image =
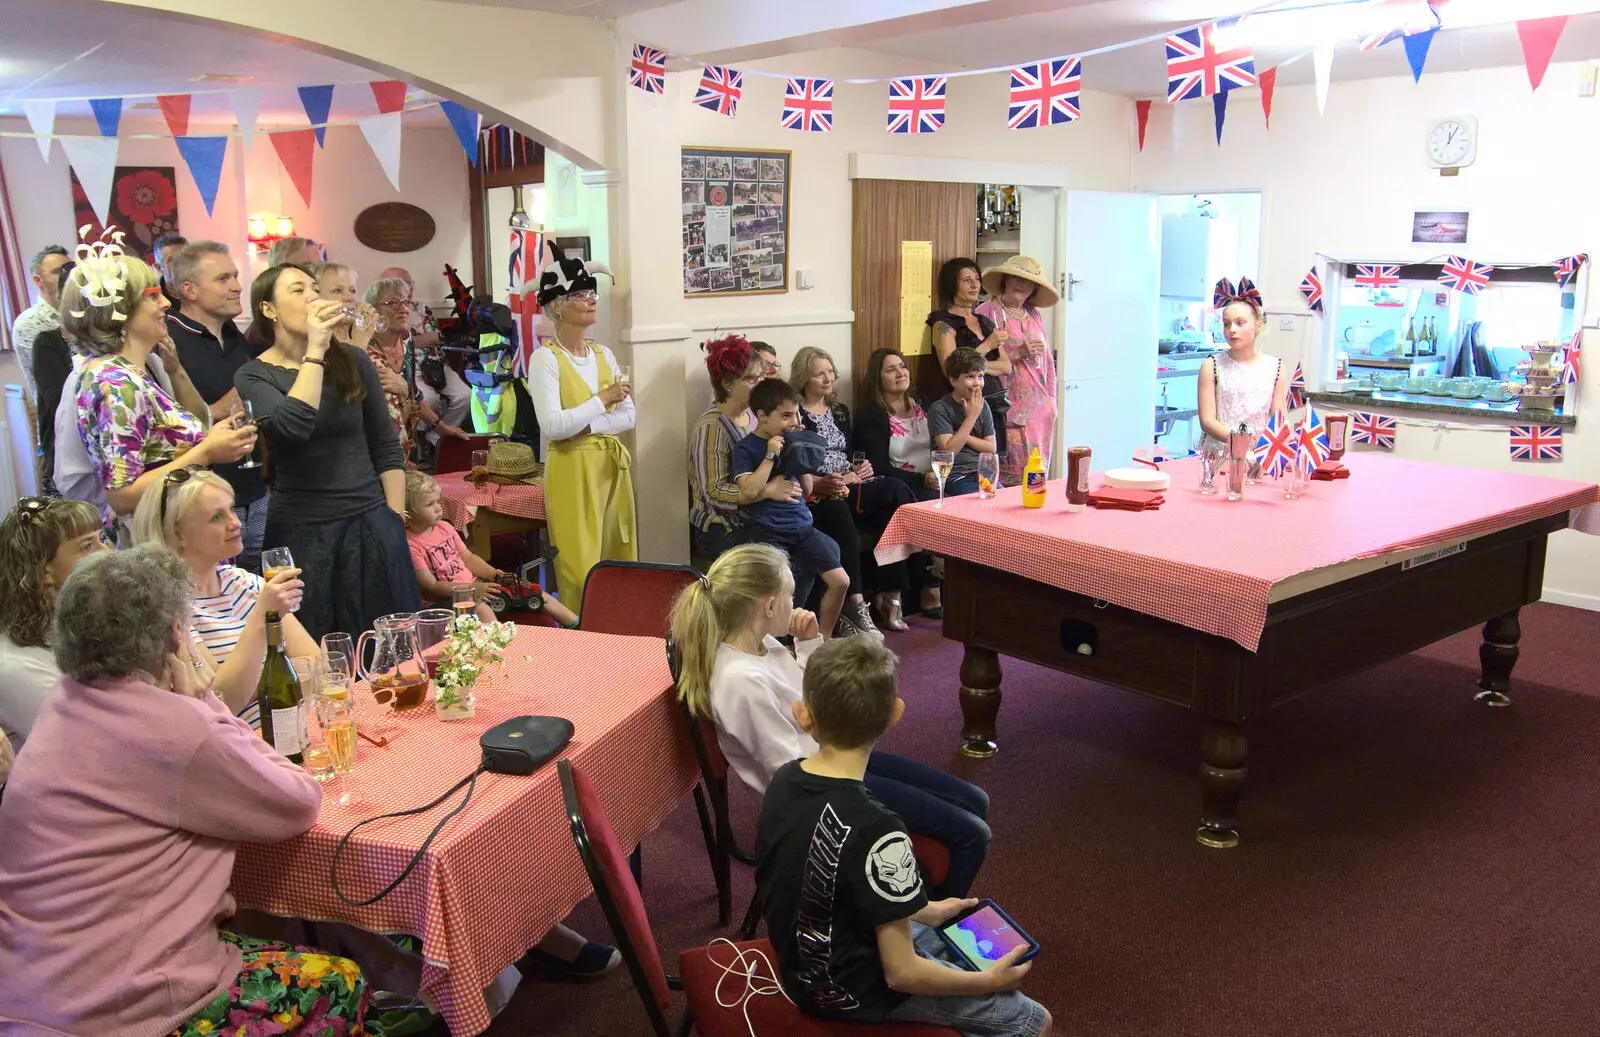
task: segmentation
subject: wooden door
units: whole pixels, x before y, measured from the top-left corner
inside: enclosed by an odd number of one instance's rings
[[[965,184],[861,179],[853,181],[854,234],[853,255],[853,307],[855,315],[852,357],[857,407],[870,396],[864,383],[869,355],[877,348],[900,344],[900,258],[902,241],[932,241],[933,290],[937,293],[937,269],[946,259],[974,255],[976,247],[976,185]],[[932,398],[948,391],[948,384],[930,357],[908,357],[914,386]]]

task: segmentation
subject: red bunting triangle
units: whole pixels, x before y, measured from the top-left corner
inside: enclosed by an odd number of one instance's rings
[[[1145,145],[1148,122],[1152,104],[1152,100],[1137,100],[1136,106],[1138,149],[1142,153]]]
[[[297,130],[273,132],[268,135],[281,162],[305,204],[311,206],[313,178],[313,161],[316,148],[315,131],[310,128]]]
[[[1524,56],[1526,69],[1533,89],[1537,90],[1548,67],[1554,50],[1567,21],[1567,16],[1552,17],[1519,21],[1517,28]]]
[[[174,137],[187,136],[192,102],[192,95],[161,95],[157,99],[170,131]]]
[[[375,81],[370,83],[380,114],[386,114],[403,111],[408,84],[402,81]]]
[[[1257,76],[1261,92],[1261,103],[1267,127],[1270,128],[1270,122],[1274,97],[1277,68],[1275,67],[1263,71]]]

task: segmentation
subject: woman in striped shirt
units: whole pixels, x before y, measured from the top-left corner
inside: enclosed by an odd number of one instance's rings
[[[174,470],[145,491],[134,514],[133,533],[135,543],[162,543],[176,553],[189,565],[196,588],[191,617],[191,634],[206,664],[215,671],[214,690],[234,712],[259,728],[254,698],[265,653],[265,614],[270,610],[281,615],[286,649],[291,658],[318,654],[318,646],[291,613],[301,599],[303,586],[297,569],[282,570],[270,581],[227,563],[242,551],[241,524],[233,510],[233,491],[226,481],[207,469],[187,467]]]
[[[694,423],[689,442],[690,510],[694,551],[708,562],[729,548],[742,542],[739,486],[730,473],[733,444],[747,435],[756,422],[748,406],[751,389],[762,379],[766,365],[748,340],[735,334],[724,338],[705,342],[706,364],[717,402]]]

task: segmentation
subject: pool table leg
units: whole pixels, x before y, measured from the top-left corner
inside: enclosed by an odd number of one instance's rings
[[[960,694],[963,722],[961,755],[975,758],[989,758],[997,753],[995,725],[1001,702],[1000,686],[1002,675],[998,655],[994,651],[967,645],[959,673],[961,683]]]
[[[1510,676],[1519,655],[1520,628],[1519,611],[1515,610],[1489,620],[1483,627],[1483,639],[1479,651],[1481,675],[1477,686],[1482,690],[1474,697],[1478,703],[1493,707],[1503,707],[1512,704],[1509,696]]]
[[[1208,718],[1202,740],[1199,778],[1202,800],[1202,820],[1195,837],[1201,844],[1213,848],[1232,848],[1238,845],[1237,812],[1246,773],[1247,742],[1243,724],[1229,722]]]

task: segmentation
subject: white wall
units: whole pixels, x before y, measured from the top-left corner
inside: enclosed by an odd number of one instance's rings
[[[1600,255],[1600,208],[1594,204],[1585,172],[1600,163],[1600,100],[1576,96],[1581,63],[1552,65],[1538,93],[1531,93],[1522,67],[1422,76],[1334,83],[1324,116],[1319,116],[1312,87],[1279,87],[1270,131],[1264,128],[1256,92],[1235,93],[1220,148],[1214,143],[1211,106],[1197,102],[1174,106],[1182,125],[1176,150],[1170,123],[1174,108],[1157,104],[1144,153],[1133,156],[1132,187],[1145,192],[1182,193],[1244,189],[1263,190],[1265,235],[1259,284],[1270,307],[1304,308],[1297,286],[1318,252],[1424,259],[1451,250],[1493,262],[1548,262],[1580,251]],[[1600,482],[1600,413],[1600,384],[1591,369],[1577,429],[1566,429],[1564,461],[1537,465],[1510,462],[1504,432],[1400,428],[1399,456],[1484,468]],[[1600,609],[1600,539],[1566,531],[1551,540],[1545,595],[1553,599]],[[1481,127],[1478,161],[1455,178],[1444,178],[1424,164],[1422,140],[1429,118],[1453,114],[1475,114]],[[1471,211],[1469,239],[1464,246],[1411,245],[1411,213],[1420,209]],[[1299,358],[1294,336],[1269,331],[1263,345],[1292,363]],[[1314,364],[1327,359],[1316,333],[1306,338]],[[1600,314],[1600,298],[1588,299],[1584,323],[1592,328]]]

